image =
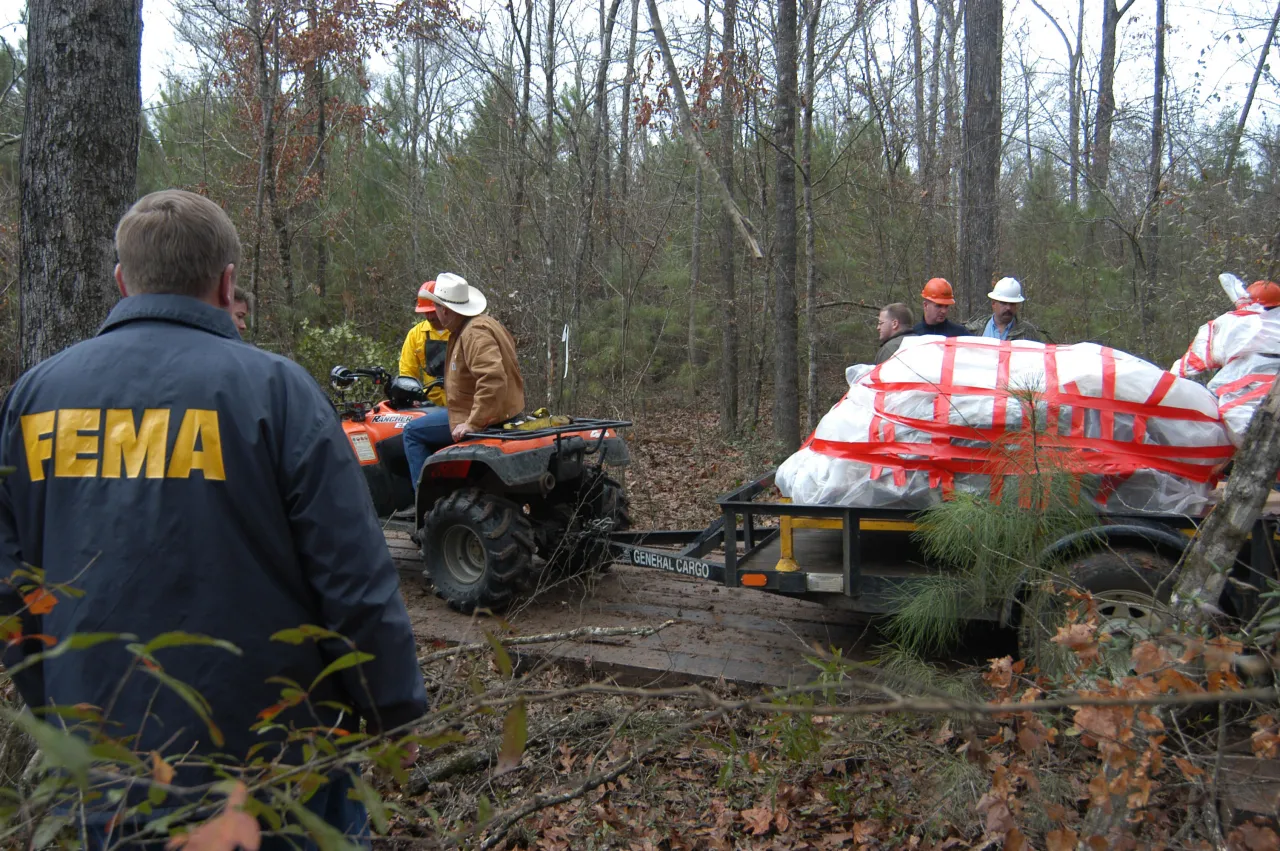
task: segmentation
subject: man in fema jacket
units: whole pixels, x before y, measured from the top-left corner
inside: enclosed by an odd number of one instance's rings
[[[233,224],[216,203],[192,193],[168,189],[142,197],[122,218],[116,232],[116,280],[123,296],[96,336],[49,358],[24,374],[0,407],[0,465],[17,469],[0,483],[0,598],[12,634],[17,615],[24,636],[43,635],[60,642],[77,633],[136,635],[57,655],[14,676],[24,701],[39,716],[55,707],[96,706],[100,734],[180,763],[172,785],[190,788],[216,779],[215,763],[243,764],[248,758],[296,760],[296,746],[285,741],[288,730],[358,730],[386,733],[411,724],[427,711],[425,688],[396,574],[363,477],[332,407],[311,377],[295,363],[242,342],[231,316],[240,246]],[[364,807],[347,797],[351,779],[335,775],[306,806],[347,834],[366,835]],[[143,663],[125,645],[176,632],[212,636],[236,647],[185,644],[158,649]],[[91,846],[128,835],[107,804],[88,805]],[[273,634],[309,624],[345,638],[283,642]],[[11,668],[45,645],[31,640],[11,643],[3,661]],[[372,658],[322,678],[318,675],[353,647]],[[205,702],[193,701],[162,679],[181,681]],[[306,694],[282,700],[282,683],[292,681]],[[276,727],[264,733],[250,728],[268,716]]]

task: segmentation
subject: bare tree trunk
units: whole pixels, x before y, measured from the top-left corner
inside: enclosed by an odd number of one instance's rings
[[[266,223],[268,193],[274,194],[274,172],[275,102],[278,88],[275,78],[271,76],[267,52],[267,22],[263,20],[261,0],[249,0],[250,32],[255,53],[258,96],[262,116],[259,141],[258,172],[256,182],[253,245],[253,260],[250,273],[250,288],[258,308],[251,313],[252,333],[256,336],[261,308],[262,247]],[[269,26],[274,30],[276,23],[274,16]],[[277,41],[273,34],[272,41]]]
[[[1118,25],[1135,0],[1129,0],[1121,7],[1117,7],[1116,0],[1103,0],[1102,38],[1099,65],[1099,87],[1096,108],[1090,182],[1090,204],[1095,205],[1101,201],[1108,189],[1112,125],[1115,111],[1114,82]]]
[[[1145,280],[1141,290],[1142,296],[1139,312],[1143,339],[1144,355],[1150,356],[1151,348],[1149,334],[1154,324],[1154,296],[1158,276],[1160,203],[1162,170],[1162,147],[1164,134],[1163,113],[1163,90],[1165,82],[1165,0],[1155,0],[1155,57],[1151,136],[1151,156],[1148,173],[1148,199],[1145,217],[1144,250]]]
[[[774,428],[775,437],[786,451],[793,452],[799,448],[798,343],[796,283],[797,254],[796,235],[796,160],[795,156],[798,40],[796,0],[777,0],[777,30],[775,42],[778,84],[775,103],[776,188],[775,192],[776,220],[774,271],[776,343],[775,347]]]
[[[20,150],[20,257],[18,270],[21,366],[25,369],[94,333],[117,299],[113,271],[116,260],[113,241],[114,227],[135,198],[138,149],[141,121],[140,71],[141,39],[141,0],[117,0],[107,3],[90,0],[31,0],[28,5],[28,53],[25,126]]]
[[[325,70],[322,57],[318,56],[309,64],[307,75],[308,94],[315,112],[315,123],[314,130],[316,143],[315,168],[317,183],[316,205],[318,209],[318,228],[312,243],[314,255],[314,284],[317,293],[322,299],[326,293],[329,239],[326,230],[324,209],[327,203],[326,122],[326,89]],[[308,21],[311,32],[315,33],[320,25],[320,20],[316,1],[312,0],[308,7]]]
[[[926,152],[921,178],[923,193],[922,211],[925,219],[924,271],[929,275],[934,275],[937,228],[936,213],[939,191],[938,180],[936,174],[937,169],[939,134],[939,90],[944,30],[944,17],[940,3],[935,8],[935,16],[929,76]]]
[[[691,232],[690,271],[687,340],[687,356],[691,374],[699,365],[699,355],[697,341],[697,307],[702,268],[701,257],[703,214],[704,210],[703,175],[702,169],[698,168],[695,173],[693,222]],[[711,0],[704,0],[703,40],[701,85],[699,95],[700,101],[708,97],[711,85]],[[702,114],[707,114],[704,107]]]
[[[1083,33],[1084,0],[1079,0],[1075,46],[1049,10],[1036,0],[1032,0],[1033,5],[1045,16],[1057,31],[1064,43],[1067,51],[1069,63],[1068,84],[1069,122],[1068,136],[1070,181],[1070,201],[1073,206],[1078,203],[1078,189],[1080,166],[1079,160],[1080,112],[1080,99],[1079,82]]]
[[[720,429],[723,436],[732,437],[736,434],[738,421],[738,390],[739,376],[734,237],[735,221],[728,205],[722,204],[719,240],[722,316],[722,334],[720,384]],[[737,88],[735,74],[737,0],[724,0],[721,57],[722,68],[720,114],[718,126],[720,146],[719,154],[721,174],[726,181],[726,191],[731,194],[732,188],[728,181],[733,179]]]
[[[1224,179],[1230,181],[1239,147],[1260,77],[1267,64],[1267,60],[1280,20],[1280,3],[1278,3],[1255,69],[1251,82],[1232,140],[1229,150],[1224,171]]]
[[[544,52],[542,59],[545,83],[544,97],[546,114],[545,121],[543,155],[544,200],[543,221],[547,223],[553,222],[554,184],[554,168],[556,152],[558,148],[555,129],[556,0],[547,0]],[[554,299],[549,315],[558,316],[563,303],[562,283],[556,273],[555,229],[544,227],[543,257],[544,291]],[[554,359],[549,365],[547,400],[548,407],[553,404],[553,390],[558,385],[563,392],[563,371],[555,368]],[[547,334],[550,350],[559,352],[559,335],[553,321]],[[623,340],[625,345],[629,312],[623,316]]]
[[[512,225],[508,240],[507,263],[508,275],[516,274],[522,254],[521,232],[527,199],[527,183],[529,155],[528,138],[531,120],[529,111],[531,98],[533,1],[525,0],[523,35],[521,39],[522,63],[521,98],[516,118],[517,128],[516,156],[517,160],[516,186],[512,206]],[[513,28],[519,33],[521,28],[515,26],[515,17],[512,11]]]
[[[619,144],[619,199],[625,205],[629,190],[629,182],[631,166],[631,134],[630,123],[632,112],[632,88],[635,78],[635,63],[639,17],[639,0],[632,0],[629,40],[626,61],[626,70],[623,82],[621,128]]]
[[[814,103],[816,83],[815,55],[817,30],[822,0],[807,0],[805,20],[805,60],[804,105],[802,124],[802,157],[801,168],[805,214],[805,246],[806,298],[805,309],[807,345],[807,360],[806,431],[811,433],[815,429],[818,413],[818,330],[816,326],[817,278],[816,235],[816,222],[813,201],[812,162]],[[924,142],[922,79],[917,77],[917,89],[919,110],[917,128],[920,143]]]
[[[923,36],[919,8],[919,0],[910,0],[910,22],[913,58],[913,82],[915,113],[915,143],[917,155],[917,171],[922,177],[927,170],[928,152],[926,137],[923,50],[922,40]],[[813,49],[806,43],[806,52]]]
[[[969,0],[965,16],[965,107],[963,129],[964,162],[961,178],[961,237],[958,249],[963,260],[961,271],[961,300],[966,316],[972,316],[991,282],[998,248],[998,187],[1001,141],[1001,53],[1003,20],[1001,0]]]

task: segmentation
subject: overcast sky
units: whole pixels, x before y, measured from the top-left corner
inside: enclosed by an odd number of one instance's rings
[[[1211,115],[1228,106],[1239,112],[1265,35],[1265,25],[1244,29],[1238,23],[1267,23],[1273,10],[1271,0],[1167,0],[1166,21],[1170,28],[1166,41],[1167,62],[1174,86],[1180,93],[1189,94]],[[155,102],[168,74],[183,72],[187,64],[176,44],[170,18],[174,13],[171,0],[144,0],[142,84],[144,102]],[[1122,23],[1117,100],[1150,99],[1151,30],[1154,14],[1154,0],[1137,0]],[[1038,59],[1037,67],[1046,73],[1065,70],[1066,54],[1060,36],[1027,0],[1005,0],[1006,57],[1025,45],[1028,56]],[[1280,100],[1274,87],[1265,81],[1253,106],[1249,127],[1256,131],[1268,121],[1274,125]],[[23,36],[21,18],[26,0],[0,0],[0,35],[13,42]],[[1101,9],[1099,0],[1086,0],[1086,39],[1096,47],[1099,36]],[[1068,0],[1043,0],[1042,5],[1061,15],[1064,28],[1072,35],[1076,3]],[[670,14],[700,14],[702,4],[693,0],[663,0],[662,7]],[[895,18],[906,21],[907,0],[891,0],[901,9],[894,9]],[[375,75],[381,66],[376,59],[371,65]],[[1280,45],[1272,45],[1272,58],[1280,51]],[[1020,31],[1027,34],[1023,40],[1015,36]]]

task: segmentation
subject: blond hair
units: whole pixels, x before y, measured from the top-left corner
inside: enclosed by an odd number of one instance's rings
[[[233,302],[245,303],[251,314],[254,310],[254,304],[255,300],[253,294],[236,285],[234,289]]]
[[[212,291],[225,267],[239,261],[240,245],[234,226],[224,211],[208,198],[183,190],[169,189],[148,194],[137,201],[120,220],[115,235],[116,250],[126,288],[130,294],[147,293],[175,294],[203,298]]]

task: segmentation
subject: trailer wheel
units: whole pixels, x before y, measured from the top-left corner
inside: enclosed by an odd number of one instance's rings
[[[1031,590],[1023,600],[1019,624],[1018,647],[1023,658],[1050,673],[1073,667],[1069,651],[1051,641],[1065,621],[1071,600],[1063,592],[1069,588],[1091,592],[1099,621],[1098,634],[1110,636],[1103,644],[1103,663],[1115,676],[1131,673],[1130,653],[1135,644],[1165,630],[1170,623],[1168,606],[1172,589],[1175,564],[1164,556],[1144,549],[1123,548],[1084,554],[1066,565],[1050,587]]]
[[[468,614],[481,607],[497,612],[506,608],[531,575],[534,541],[530,524],[518,505],[479,489],[469,488],[454,493],[436,503],[425,519],[421,535],[426,577],[432,582],[438,595],[453,609]]]

